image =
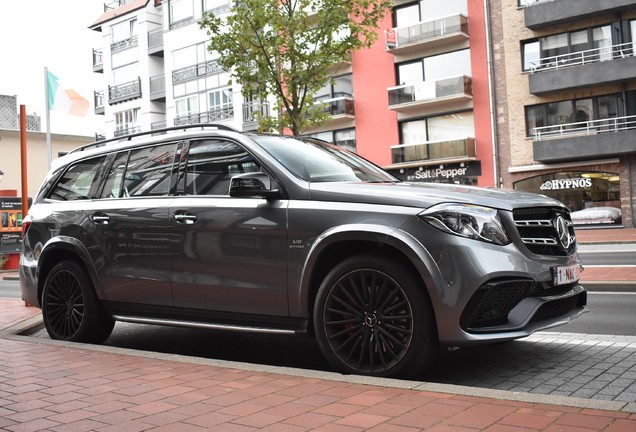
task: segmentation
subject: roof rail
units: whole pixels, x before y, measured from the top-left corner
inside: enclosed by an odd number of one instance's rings
[[[151,130],[152,131],[139,132],[119,137],[98,141],[81,146],[74,149],[68,153],[73,153],[92,148],[97,148],[113,142],[120,143],[120,142],[129,141],[133,138],[148,135],[160,134],[162,133],[179,130],[184,131],[190,129],[203,128],[216,128],[217,130],[221,130],[235,132],[241,132],[235,128],[225,124],[207,123],[198,123],[196,124],[190,124],[179,126],[175,126]]]

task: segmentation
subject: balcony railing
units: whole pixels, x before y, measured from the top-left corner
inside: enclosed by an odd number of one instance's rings
[[[398,50],[406,47],[423,43],[443,37],[458,34],[468,36],[468,20],[466,16],[459,14],[431,21],[419,23],[411,26],[399,28],[394,28],[385,32],[386,42],[386,50],[391,51]]]
[[[463,138],[461,139],[448,140],[413,144],[405,144],[393,146],[391,148],[392,163],[397,164],[402,163],[446,159],[453,159],[475,157],[475,138]]]
[[[158,54],[163,52],[163,29],[159,29],[148,32],[148,48],[149,54]]]
[[[521,8],[528,7],[538,3],[543,3],[551,1],[554,1],[552,0],[518,0],[518,6]]]
[[[350,116],[355,116],[354,107],[354,99],[350,96],[341,96],[338,97],[316,101],[318,102],[315,103],[324,105],[323,111],[333,116],[345,115]]]
[[[190,16],[179,20],[169,22],[169,28],[172,30],[190,25],[190,24],[195,22],[194,16]]]
[[[165,75],[160,75],[160,76],[150,77],[149,85],[150,91],[150,99],[153,100],[165,101],[166,93]]]
[[[207,12],[212,14],[216,16],[229,13],[230,12],[232,7],[232,3],[228,1],[228,3],[218,6],[212,8],[205,11],[203,12]]]
[[[122,6],[132,2],[133,0],[116,0],[108,3],[104,3],[104,12],[115,9]]]
[[[215,109],[202,113],[197,113],[176,117],[174,121],[175,126],[180,126],[190,124],[194,124],[214,122],[223,120],[232,119],[234,116],[234,110],[232,106],[216,109]]]
[[[119,137],[129,135],[135,133],[141,132],[141,127],[139,126],[128,126],[130,127],[123,128],[119,128],[114,131],[114,137]]]
[[[123,50],[128,48],[133,47],[138,45],[138,36],[132,36],[132,37],[116,42],[112,43],[111,46],[111,52],[114,52]]]
[[[547,126],[533,128],[533,137],[534,141],[538,141],[552,139],[558,139],[570,136],[583,135],[595,135],[600,133],[626,131],[636,129],[636,115],[603,119],[563,124],[559,125]]]
[[[446,99],[457,97],[472,97],[472,78],[463,75],[434,81],[424,81],[413,84],[394,87],[388,89],[389,105],[389,109],[398,109],[405,105],[417,105],[432,102],[443,98]]]
[[[532,73],[542,71],[553,70],[557,70],[562,68],[599,62],[630,57],[634,55],[635,44],[631,42],[588,50],[548,57],[542,58],[534,62],[530,62]]]
[[[112,104],[141,97],[141,79],[137,78],[136,80],[126,83],[120,85],[112,86],[108,86],[109,96],[109,104],[113,105]]]
[[[195,79],[199,77],[213,74],[222,72],[223,70],[220,66],[216,61],[209,61],[204,63],[200,63],[196,65],[176,70],[172,72],[173,84],[175,84]]]
[[[264,117],[269,117],[270,113],[270,107],[268,101],[252,101],[243,103],[243,131],[253,131],[258,129],[258,124],[259,118]]]
[[[104,65],[103,64],[103,51],[100,49],[93,49],[92,54],[93,71],[96,72],[103,72]]]
[[[102,91],[99,92],[95,91],[94,94],[94,112],[99,115],[105,113],[105,103],[104,92]]]

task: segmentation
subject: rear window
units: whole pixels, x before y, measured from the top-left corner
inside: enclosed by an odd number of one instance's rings
[[[52,189],[47,198],[53,200],[60,201],[83,200],[92,198],[91,195],[99,183],[100,173],[107,157],[103,156],[77,162],[70,166],[60,178]]]

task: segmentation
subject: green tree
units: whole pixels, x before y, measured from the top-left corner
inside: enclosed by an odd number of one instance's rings
[[[288,127],[296,137],[312,126],[322,124],[329,116],[319,104],[314,104],[313,95],[329,82],[336,66],[348,61],[353,51],[369,47],[378,38],[378,23],[392,4],[392,0],[237,0],[230,14],[220,17],[206,12],[199,24],[202,29],[206,29],[210,38],[208,48],[212,52],[219,53],[218,63],[232,74],[232,78],[243,85],[242,90],[244,96],[255,93],[259,96],[274,95],[276,99],[275,109],[279,116],[259,118],[259,127],[263,130],[274,130],[282,131]]]

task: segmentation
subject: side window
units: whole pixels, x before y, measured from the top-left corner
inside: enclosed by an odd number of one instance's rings
[[[230,180],[232,176],[242,173],[260,171],[260,166],[248,152],[236,143],[221,139],[192,142],[189,148],[185,179],[185,194],[190,195],[228,195]]]
[[[120,192],[120,196],[128,197],[139,196],[161,196],[168,195],[170,191],[171,174],[177,146],[176,142],[159,146],[149,147],[131,151],[126,166],[124,178],[123,188]]]
[[[70,166],[53,187],[48,197],[50,199],[58,201],[81,200],[89,199],[94,186],[96,187],[100,178],[99,173],[106,159],[105,155],[104,157],[94,158],[77,162]]]
[[[106,176],[104,186],[100,195],[100,198],[117,198],[121,197],[122,186],[122,182],[129,153],[128,151],[117,153],[113,163],[109,171]]]

